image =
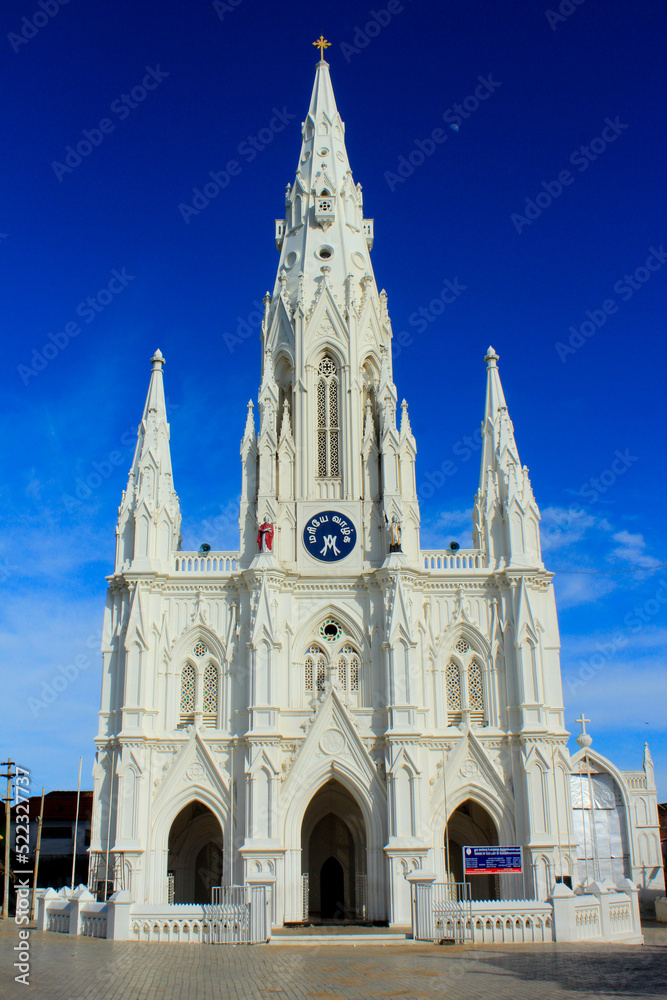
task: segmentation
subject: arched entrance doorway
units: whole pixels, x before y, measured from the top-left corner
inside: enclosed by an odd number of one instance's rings
[[[345,923],[363,919],[365,915],[366,831],[360,808],[348,791],[337,781],[331,780],[321,788],[311,801],[304,816],[302,827],[302,870],[308,877],[308,920]]]
[[[484,807],[469,798],[457,808],[449,818],[445,835],[449,840],[449,864],[451,881],[464,882],[464,875],[462,849],[466,846],[491,846],[498,845],[498,833],[494,821]],[[498,876],[481,874],[469,877],[472,899],[484,900],[501,898]]]
[[[223,840],[220,824],[210,809],[197,800],[186,805],[173,821],[169,836],[168,871],[174,877],[174,903],[210,904],[212,887],[221,885],[222,878]]]

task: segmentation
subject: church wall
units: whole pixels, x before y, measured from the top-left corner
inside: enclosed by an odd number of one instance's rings
[[[102,689],[91,850],[120,852],[131,869],[131,890],[140,901],[166,903],[170,829],[179,811],[197,801],[209,808],[222,832],[224,881],[265,878],[272,887],[275,921],[302,919],[302,820],[314,796],[334,777],[357,804],[366,840],[358,874],[367,878],[368,919],[407,923],[410,918],[409,870],[431,867],[444,879],[444,830],[450,815],[468,802],[486,812],[501,844],[519,843],[539,873],[537,891],[544,897],[557,865],[575,856],[556,609],[551,577],[541,560],[537,527],[539,514],[526,468],[521,465],[493,348],[488,349],[479,491],[475,498],[473,551],[423,553],[420,547],[415,438],[394,384],[388,297],[376,285],[370,258],[374,221],[363,218],[362,189],[354,184],[326,64],[321,62],[311,108],[306,119],[299,172],[290,188],[274,290],[264,298],[261,382],[256,404],[249,402],[242,439],[239,553],[181,553],[179,500],[173,488],[161,352],[156,353],[135,456],[119,511],[115,574],[110,578],[104,626]],[[628,797],[633,873],[655,887],[654,783],[647,764],[643,773],[620,779]],[[336,511],[355,526],[357,541],[346,553],[344,537],[324,532],[319,561],[302,536],[314,517]],[[342,633],[321,634],[328,618]]]

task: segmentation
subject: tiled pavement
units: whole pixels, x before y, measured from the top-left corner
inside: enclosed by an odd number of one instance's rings
[[[17,941],[16,927],[12,923],[0,928],[0,996],[5,1000],[21,997],[49,1000],[225,1000],[369,1000],[376,997],[386,1000],[477,1000],[567,1000],[620,997],[630,1000],[667,997],[667,928],[646,929],[646,946],[565,945],[452,947],[409,944],[364,946],[223,946],[117,943],[30,931],[31,966],[30,987],[13,983],[13,947]]]

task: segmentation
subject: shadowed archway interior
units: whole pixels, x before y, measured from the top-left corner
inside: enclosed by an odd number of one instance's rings
[[[174,877],[174,903],[186,903],[207,904],[211,902],[211,890],[213,886],[220,886],[222,879],[223,843],[222,832],[218,821],[210,809],[197,800],[186,805],[175,818],[170,831],[168,870]]]
[[[448,824],[450,869],[451,881],[464,882],[462,849],[466,846],[494,846],[498,844],[498,834],[494,821],[484,807],[469,798],[457,808],[449,818]],[[482,900],[499,898],[497,876],[480,874],[469,877],[472,898]]]
[[[316,793],[306,811],[302,827],[302,871],[308,874],[309,895],[308,902],[308,915],[310,919],[340,922],[354,921],[357,916],[358,877],[365,873],[366,830],[360,808],[352,796],[339,782],[332,780]]]

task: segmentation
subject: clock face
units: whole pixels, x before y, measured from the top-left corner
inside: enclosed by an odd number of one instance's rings
[[[351,553],[355,546],[357,533],[355,527],[350,518],[335,511],[323,511],[310,518],[304,529],[303,536],[306,549],[313,557],[321,561],[332,562],[339,561]]]

